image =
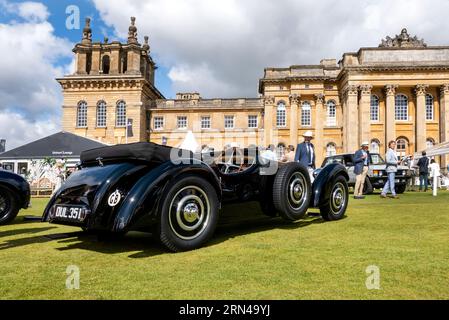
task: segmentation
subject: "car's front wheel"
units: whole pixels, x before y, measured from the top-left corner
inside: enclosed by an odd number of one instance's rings
[[[333,221],[342,219],[346,211],[348,204],[349,193],[346,179],[342,176],[338,176],[333,185],[330,189],[329,199],[328,203],[320,207],[320,212],[323,219],[327,221]]]
[[[15,219],[19,211],[19,206],[17,198],[12,191],[5,187],[0,186],[0,225],[7,224]]]
[[[217,226],[219,213],[219,202],[217,194],[213,186],[206,180],[200,177],[188,175],[171,183],[166,187],[161,199],[162,203],[160,215],[160,222],[158,226],[158,235],[161,242],[168,248],[174,252],[192,250],[200,247],[206,243],[212,236]]]

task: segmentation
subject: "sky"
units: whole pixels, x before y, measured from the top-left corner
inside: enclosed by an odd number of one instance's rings
[[[411,35],[424,38],[428,45],[449,45],[447,18],[449,14],[449,0],[198,0],[61,0],[27,1],[0,0],[0,139],[6,139],[8,150],[61,130],[60,125],[62,98],[61,89],[55,79],[74,71],[73,47],[81,38],[85,17],[92,17],[93,41],[100,41],[106,36],[111,40],[126,41],[130,17],[135,15],[139,40],[142,44],[144,35],[150,36],[151,55],[157,64],[156,86],[168,98],[173,98],[176,92],[198,91],[205,98],[256,97],[258,93],[258,81],[263,75],[264,67],[284,67],[301,64],[318,64],[322,58],[340,59],[343,53],[356,51],[361,47],[376,47],[386,35],[395,36],[405,27]]]

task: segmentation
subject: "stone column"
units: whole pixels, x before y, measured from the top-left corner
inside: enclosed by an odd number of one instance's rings
[[[325,96],[321,93],[315,95],[316,101],[316,110],[314,122],[315,130],[315,138],[313,142],[314,143],[317,160],[316,163],[317,165],[321,163],[324,159],[323,157],[324,153],[324,134],[323,130],[325,125],[325,113],[323,112]]]
[[[365,141],[370,141],[371,137],[370,106],[371,108],[371,91],[373,87],[372,85],[360,85],[361,96],[359,108],[359,145]]]
[[[386,98],[386,102],[385,123],[385,135],[386,139],[385,146],[385,153],[388,147],[388,142],[396,140],[395,119],[395,98],[396,90],[398,86],[396,85],[385,85]]]
[[[444,84],[440,89],[440,122],[441,142],[449,142],[449,84]],[[442,166],[446,167],[449,162],[449,156],[442,156]]]
[[[99,75],[100,67],[100,49],[98,48],[96,48],[92,50],[92,62],[91,71],[91,75]]]
[[[273,113],[275,101],[275,98],[272,96],[266,96],[264,100],[264,110],[265,114],[264,119],[264,147],[266,147],[270,144],[272,140],[273,128]]]
[[[296,147],[298,143],[298,122],[299,124],[298,110],[300,102],[300,98],[301,96],[297,94],[292,94],[294,95],[290,95],[290,110],[291,108],[290,117],[290,144]]]
[[[426,132],[426,91],[429,86],[420,84],[416,86],[415,90],[416,96],[416,142],[415,140],[416,146],[416,151],[422,151],[426,149],[426,141],[427,137]]]
[[[358,86],[354,85],[349,85],[344,93],[344,97],[345,115],[345,127],[344,152],[349,153],[355,152],[358,148],[358,134],[359,130],[358,115]]]

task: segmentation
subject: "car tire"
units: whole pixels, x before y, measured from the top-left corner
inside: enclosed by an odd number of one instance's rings
[[[16,217],[20,209],[19,206],[19,201],[14,193],[10,189],[6,187],[0,186],[0,225],[4,225],[14,220]]]
[[[304,217],[310,205],[312,190],[309,173],[305,167],[298,163],[292,162],[280,167],[275,177],[273,185],[273,200],[274,206],[283,218],[288,221],[295,221]]]
[[[157,235],[162,244],[172,251],[177,252],[186,251],[196,249],[204,245],[212,236],[217,226],[219,215],[219,200],[216,192],[213,186],[206,180],[197,176],[191,175],[187,175],[179,178],[167,185],[161,197],[160,218],[157,230]]]
[[[366,177],[363,190],[363,194],[366,195],[371,195],[373,192],[373,187],[368,177]]]
[[[402,194],[406,191],[407,185],[405,184],[400,184],[401,185],[397,185],[395,188],[396,193],[398,194]]]
[[[338,176],[335,180],[332,187],[329,192],[329,200],[327,204],[320,207],[320,212],[323,219],[327,221],[334,221],[342,219],[344,216],[348,205],[349,195],[348,185],[346,179],[342,176]]]

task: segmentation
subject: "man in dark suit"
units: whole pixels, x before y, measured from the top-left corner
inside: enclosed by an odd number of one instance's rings
[[[368,172],[370,159],[369,154],[369,142],[363,142],[360,149],[355,153],[354,158],[354,172],[356,176],[356,182],[354,190],[354,199],[364,199],[363,192],[365,180]]]
[[[315,168],[315,152],[314,145],[310,142],[313,138],[313,134],[311,131],[307,131],[307,132],[303,134],[304,142],[300,144],[298,144],[295,157],[295,161],[300,163],[305,166],[308,170],[312,181],[313,179],[313,172]]]
[[[429,166],[429,162],[430,162],[425,151],[422,152],[422,156],[418,161],[417,165],[419,168],[419,182],[420,180],[419,192],[423,191],[427,192],[428,188],[428,184]],[[424,191],[423,189],[424,186]]]

